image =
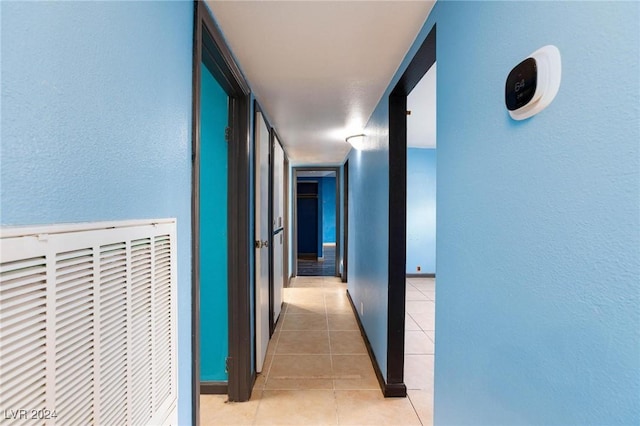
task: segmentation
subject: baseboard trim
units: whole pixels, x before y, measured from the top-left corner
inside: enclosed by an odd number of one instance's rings
[[[435,273],[427,273],[421,274],[407,273],[406,276],[408,278],[434,278],[436,277]]]
[[[275,321],[274,326],[274,331],[277,326],[279,322],[284,315],[284,300],[281,304],[280,309],[280,313]],[[273,334],[273,332],[270,337],[270,340]]]
[[[386,384],[384,390],[384,397],[407,397],[407,389],[405,383],[398,383],[396,384]]]
[[[224,395],[228,394],[228,382],[216,381],[200,381],[200,394],[213,394]]]
[[[370,358],[380,387],[384,397],[407,397],[407,391],[405,383],[391,384],[387,384],[380,368],[365,330],[358,314],[356,307],[347,288],[346,293],[354,314]]]

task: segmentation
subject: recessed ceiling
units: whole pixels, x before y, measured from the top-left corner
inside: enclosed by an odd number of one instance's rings
[[[351,134],[361,133],[366,123],[433,6],[434,1],[220,1],[208,0],[208,4],[233,53],[250,84],[258,101],[278,133],[292,164],[338,164],[343,162],[351,147],[344,139]]]
[[[407,146],[421,148],[436,148],[436,64],[434,64],[422,78],[407,97],[407,110],[412,112],[407,117]]]

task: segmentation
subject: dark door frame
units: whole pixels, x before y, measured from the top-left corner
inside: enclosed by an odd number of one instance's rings
[[[270,336],[272,336],[275,330],[275,320],[274,316],[275,310],[275,301],[274,297],[275,291],[274,263],[275,259],[274,252],[274,234],[275,228],[273,224],[274,220],[273,214],[275,193],[274,193],[275,153],[275,144],[278,143],[283,151],[284,158],[286,163],[287,159],[287,155],[280,138],[275,128],[269,126],[270,131],[269,148],[269,240],[269,318]],[[283,229],[285,241],[287,237],[286,218],[286,209],[283,213]],[[285,259],[287,256],[285,246],[283,249]],[[283,179],[287,169],[283,167]],[[283,191],[283,198],[286,200],[286,191]],[[285,273],[283,262],[283,276]],[[283,208],[286,208],[286,201],[285,203]]]
[[[319,167],[308,166],[304,167],[293,167],[293,182],[291,182],[293,190],[292,204],[293,210],[293,253],[293,263],[291,272],[293,277],[297,276],[298,269],[297,266],[297,253],[298,249],[297,240],[298,235],[297,206],[297,186],[298,172],[311,171],[332,171],[336,173],[336,245],[335,268],[334,276],[340,276],[339,265],[338,261],[341,248],[339,231],[340,229],[340,211],[339,192],[341,181],[340,167]]]
[[[389,96],[389,253],[387,349],[387,381],[384,392],[386,396],[406,396],[406,387],[404,383],[404,357],[406,274],[406,209],[407,127],[407,96],[436,61],[436,26],[434,25]]]
[[[348,216],[349,212],[349,197],[348,193],[349,185],[349,160],[347,159],[343,166],[343,179],[342,181],[343,187],[343,239],[344,243],[342,247],[342,251],[341,255],[342,261],[342,282],[348,282],[348,226],[349,220]]]
[[[290,184],[289,161],[286,151],[284,150],[284,146],[281,145],[283,148],[285,160],[284,163],[284,212],[283,216],[284,236],[284,248],[283,246],[284,256],[283,270],[284,280],[284,288],[289,287],[290,272],[289,255],[289,239],[290,235],[289,224],[289,206],[290,200],[289,196],[290,192]]]
[[[204,2],[194,2],[193,80],[192,85],[193,106],[192,113],[192,335],[192,424],[199,425],[199,399],[201,392],[218,393],[228,393],[230,401],[245,401],[249,399],[255,374],[252,370],[250,278],[249,267],[253,252],[252,236],[250,227],[251,205],[249,193],[250,183],[250,89]],[[200,151],[201,63],[205,64],[229,97],[228,166],[228,259],[229,353],[227,361],[228,382],[200,383],[200,255],[200,214],[199,209],[200,187]]]

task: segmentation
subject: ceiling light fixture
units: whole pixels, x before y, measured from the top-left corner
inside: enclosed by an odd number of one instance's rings
[[[352,145],[355,149],[360,150],[363,148],[363,144],[361,139],[357,142],[350,141],[352,140],[350,139],[359,138],[363,138],[367,135],[363,134],[358,134],[349,136],[345,138],[345,141]]]

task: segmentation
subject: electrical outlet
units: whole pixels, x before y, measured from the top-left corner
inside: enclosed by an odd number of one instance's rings
[[[364,306],[362,300],[360,303],[360,315],[363,316],[364,314]]]
[[[421,270],[421,266],[417,266],[417,272],[420,272]]]

